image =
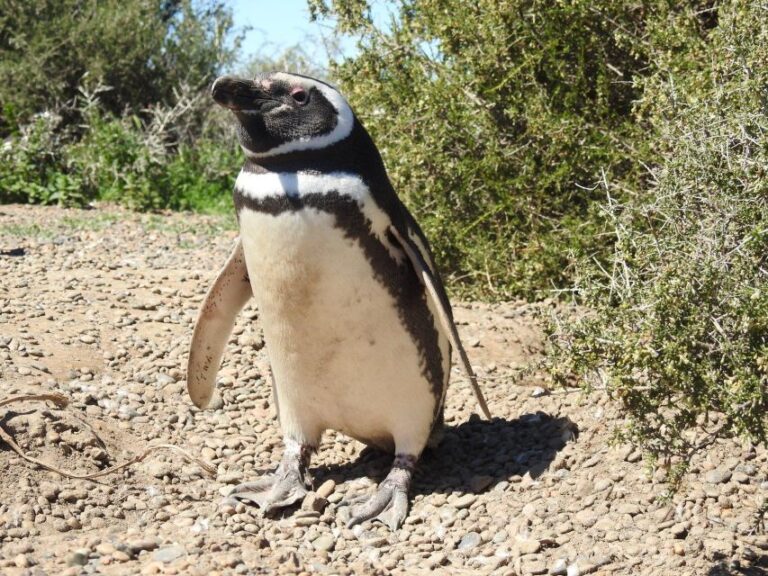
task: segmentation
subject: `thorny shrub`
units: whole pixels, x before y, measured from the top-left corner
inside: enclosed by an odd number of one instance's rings
[[[644,106],[657,135],[658,154],[665,160],[652,171],[655,185],[621,203],[610,199],[604,209],[613,226],[615,250],[607,265],[585,262],[580,268],[579,294],[590,309],[578,319],[561,320],[551,325],[552,372],[556,381],[580,380],[589,386],[600,385],[623,403],[629,419],[620,436],[643,447],[652,457],[678,465],[672,479],[679,479],[691,452],[721,437],[741,435],[754,442],[765,442],[768,423],[768,4],[743,0],[731,2],[720,10],[718,27],[713,32],[710,48],[698,69],[674,74],[660,74],[648,81]]]

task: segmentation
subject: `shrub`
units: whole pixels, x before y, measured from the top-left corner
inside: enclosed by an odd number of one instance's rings
[[[646,84],[644,111],[655,130],[656,148],[663,162],[652,171],[655,184],[623,203],[611,202],[605,209],[613,225],[615,249],[605,268],[585,261],[580,268],[580,295],[593,311],[553,329],[555,379],[563,381],[575,376],[592,385],[596,380],[624,404],[629,418],[623,436],[645,448],[653,457],[683,456],[719,437],[741,434],[754,441],[765,442],[768,419],[768,71],[768,19],[759,3],[735,0],[719,8],[719,24],[698,67],[672,74],[656,74]]]
[[[32,124],[23,127],[21,136],[7,140],[0,153],[0,201],[54,203],[69,205],[81,205],[97,199],[117,202],[138,210],[151,210],[163,208],[209,211],[221,211],[230,207],[230,198],[235,176],[242,160],[229,119],[209,105],[207,93],[186,88],[177,93],[178,100],[171,106],[157,105],[142,115],[128,114],[118,117],[105,110],[98,93],[84,93],[70,106],[83,121],[75,138],[71,130],[61,129],[61,116],[49,113],[39,115]]]
[[[198,89],[209,83],[223,64],[231,61],[239,40],[230,44],[231,12],[220,2],[209,0],[105,0],[84,2],[80,0],[38,0],[34,1],[0,0],[0,101],[2,108],[0,119],[0,137],[15,133],[18,126],[28,123],[32,115],[42,110],[54,110],[77,97],[80,87],[110,86],[111,90],[102,94],[102,105],[111,113],[119,115],[128,107],[136,113],[155,103],[171,104],[175,90],[181,85],[188,85]],[[64,124],[68,126],[79,119],[64,113]]]
[[[514,0],[469,2],[462,0],[402,0],[392,3],[393,18],[372,18],[369,3],[362,0],[310,0],[315,16],[334,18],[336,29],[358,37],[358,53],[332,69],[380,148],[396,188],[419,217],[434,245],[437,258],[459,287],[493,298],[546,296],[555,287],[569,287],[572,278],[571,253],[605,253],[608,248],[596,202],[603,197],[596,184],[603,176],[636,186],[645,173],[638,160],[646,159],[645,132],[633,113],[633,103],[642,97],[640,79],[656,70],[688,66],[692,47],[706,35],[708,23],[700,9],[706,2],[612,0],[607,2]]]
[[[63,152],[64,146],[64,139],[58,130],[61,117],[48,111],[37,115],[30,124],[22,127],[20,134],[17,138],[6,140],[0,149],[0,201],[9,202],[27,202],[73,204],[81,204],[89,197],[83,178],[67,169]]]

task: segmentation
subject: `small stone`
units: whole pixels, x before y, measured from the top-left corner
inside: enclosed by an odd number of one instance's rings
[[[157,478],[161,478],[172,475],[173,468],[170,463],[155,460],[149,462],[144,465],[146,472],[150,475]]]
[[[156,561],[147,564],[141,569],[141,573],[143,576],[147,576],[151,575],[158,574],[163,570],[163,563]]]
[[[533,398],[539,398],[547,395],[549,391],[542,387],[535,387],[531,392],[530,396]]]
[[[641,511],[640,506],[634,503],[625,502],[620,504],[616,506],[615,511],[620,514],[627,514],[633,516],[638,515]]]
[[[21,568],[27,568],[31,565],[29,560],[25,554],[19,554],[14,557],[13,562],[16,567]]]
[[[302,503],[301,509],[309,511],[314,511],[320,513],[322,513],[326,506],[327,506],[328,502],[325,498],[319,496],[315,493],[309,492],[305,497]]]
[[[69,554],[67,558],[67,566],[84,566],[88,563],[89,553],[88,549],[77,549]]]
[[[547,569],[545,563],[540,561],[535,561],[524,564],[523,570],[524,574],[536,575],[547,574]]]
[[[626,459],[627,461],[631,463],[635,463],[641,460],[642,458],[642,452],[639,450],[634,450],[634,451],[630,453]]]
[[[567,574],[567,560],[563,558],[560,558],[555,561],[549,569],[549,574],[555,576],[561,576]]]
[[[732,479],[736,482],[741,484],[748,483],[749,481],[749,476],[745,473],[741,471],[736,471],[738,472],[733,473]]]
[[[733,546],[732,542],[721,539],[709,538],[703,540],[703,546],[708,558],[715,560],[730,557],[733,550]]]
[[[537,540],[527,539],[517,540],[517,546],[521,554],[534,554],[538,552],[541,548],[541,543]]]
[[[474,494],[465,494],[455,500],[452,504],[456,509],[461,509],[470,507],[477,499],[477,496]]]
[[[127,542],[127,546],[130,551],[134,554],[138,554],[142,551],[148,551],[153,550],[158,547],[159,543],[155,540],[149,539],[141,539],[137,540],[132,540]]]
[[[335,481],[331,479],[328,479],[320,485],[316,492],[318,497],[326,499],[334,492],[336,485]]]
[[[99,543],[95,548],[96,552],[101,555],[109,555],[113,554],[116,550],[112,544],[107,542]]]
[[[329,534],[322,534],[318,537],[312,541],[312,545],[315,550],[329,552],[333,550],[335,546],[335,541],[333,537]]]
[[[732,474],[730,470],[714,469],[707,472],[704,478],[705,482],[712,484],[718,484],[727,482],[731,478]]]
[[[474,548],[481,544],[481,537],[479,533],[473,531],[468,533],[463,536],[456,549],[463,550],[469,550]]]
[[[592,526],[596,523],[599,518],[597,514],[591,510],[587,509],[579,512],[575,515],[575,520],[583,526],[588,528]]]
[[[60,492],[59,486],[50,482],[41,482],[39,488],[40,494],[50,502],[52,502],[56,500]]]
[[[87,344],[91,344],[95,342],[96,340],[94,337],[88,334],[82,334],[78,337],[80,341]]]
[[[239,471],[230,471],[220,475],[216,478],[221,482],[227,484],[238,484],[242,482],[243,478],[243,473]]]
[[[156,562],[170,563],[186,555],[186,551],[184,547],[179,545],[174,545],[162,548],[155,551],[152,556],[153,560],[158,561]]]
[[[689,527],[688,523],[684,522],[682,523],[676,523],[670,527],[670,531],[674,539],[680,539],[685,538],[688,532]]]
[[[131,556],[125,552],[121,550],[115,550],[115,551],[112,555],[112,556],[116,561],[121,562],[126,562],[130,560],[131,560]]]
[[[363,546],[371,548],[381,548],[387,544],[387,539],[382,536],[372,536],[361,541]]]

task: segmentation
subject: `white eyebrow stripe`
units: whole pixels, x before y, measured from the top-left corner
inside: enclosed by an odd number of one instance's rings
[[[297,151],[323,148],[347,138],[354,127],[354,115],[351,108],[344,98],[337,91],[326,85],[318,82],[311,82],[312,86],[319,90],[337,111],[337,124],[333,130],[327,134],[315,137],[307,137],[284,143],[272,149],[262,152],[254,152],[242,147],[246,156],[252,159],[258,159]],[[290,79],[290,75],[276,74],[275,79]],[[301,78],[305,83],[308,79]]]

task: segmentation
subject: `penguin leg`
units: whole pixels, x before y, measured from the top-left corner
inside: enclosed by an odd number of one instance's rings
[[[308,470],[311,456],[316,450],[315,446],[288,440],[282,459],[275,473],[261,477],[257,481],[243,483],[235,487],[223,503],[233,504],[239,502],[256,504],[267,514],[292,506],[303,499],[308,492],[309,479]]]
[[[417,460],[416,456],[408,454],[397,454],[387,477],[380,483],[376,492],[366,501],[352,510],[352,516],[347,526],[351,527],[367,520],[374,519],[381,521],[393,531],[397,530],[405,520],[408,510],[408,493],[413,473]]]

